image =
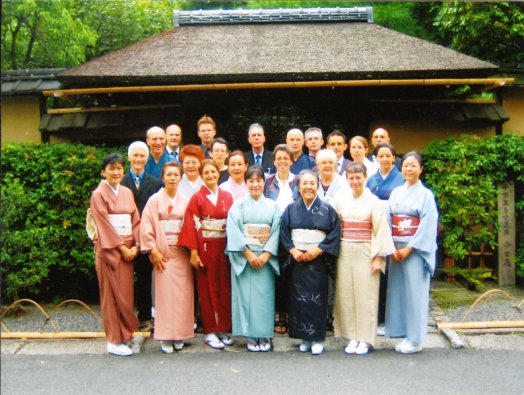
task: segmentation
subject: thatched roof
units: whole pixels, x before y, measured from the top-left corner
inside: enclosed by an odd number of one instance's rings
[[[494,74],[498,68],[496,65],[476,59],[435,44],[388,29],[372,23],[358,22],[317,22],[313,23],[286,23],[181,26],[152,37],[135,44],[93,60],[60,74],[60,79],[68,86],[163,84],[319,80],[354,79],[423,78],[467,78],[484,77]]]

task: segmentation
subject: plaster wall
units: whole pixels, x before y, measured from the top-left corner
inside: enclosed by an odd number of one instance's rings
[[[494,126],[484,125],[477,125],[470,123],[447,121],[439,122],[438,124],[433,121],[399,120],[385,120],[374,122],[370,128],[370,134],[368,138],[370,141],[372,131],[379,127],[385,128],[389,133],[391,141],[398,153],[406,153],[412,150],[416,150],[422,152],[427,145],[433,140],[442,140],[452,136],[458,136],[463,134],[474,135],[485,137],[495,135],[496,131]]]
[[[1,110],[1,141],[2,145],[9,143],[19,143],[28,142],[41,143],[41,134],[39,130],[40,114],[40,103],[38,97],[30,96],[17,96],[15,97],[2,97]]]
[[[503,103],[504,107],[508,113],[510,118],[503,126],[503,132],[517,132],[517,135],[524,137],[524,87],[518,86],[520,87],[505,87],[503,93]]]

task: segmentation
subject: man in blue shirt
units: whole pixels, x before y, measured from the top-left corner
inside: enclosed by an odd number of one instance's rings
[[[145,172],[161,180],[161,175],[162,169],[165,163],[174,160],[166,151],[166,135],[164,129],[157,126],[152,126],[147,132],[146,142],[150,150],[150,154],[145,167]]]
[[[308,169],[313,169],[315,166],[315,161],[308,155],[304,155],[303,151],[304,141],[304,134],[300,129],[296,128],[292,128],[287,132],[286,143],[291,149],[293,152],[293,156],[294,162],[291,166],[290,169],[293,174],[299,174],[301,170]]]

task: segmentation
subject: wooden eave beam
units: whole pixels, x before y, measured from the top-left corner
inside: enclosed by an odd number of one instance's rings
[[[349,87],[376,86],[430,86],[463,85],[475,85],[502,86],[511,84],[515,82],[515,78],[461,78],[457,79],[389,79],[367,80],[347,80],[313,81],[269,82],[231,83],[209,84],[167,85],[91,88],[51,90],[42,91],[44,96],[52,96],[56,97],[80,95],[85,95],[119,93],[154,92],[191,91],[224,90],[261,89],[304,88],[326,88]]]

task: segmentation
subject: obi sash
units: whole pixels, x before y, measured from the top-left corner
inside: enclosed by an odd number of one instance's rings
[[[132,235],[132,231],[131,214],[108,214],[109,221],[116,231],[120,237],[127,237]]]
[[[202,234],[204,238],[226,238],[226,219],[201,219],[202,229]]]
[[[292,229],[291,236],[294,246],[298,249],[303,251],[307,251],[312,248],[317,247],[326,237],[326,233],[322,231],[318,230],[304,229]]]
[[[399,215],[394,214],[392,217],[392,236],[414,236],[416,232],[421,219],[417,216]]]
[[[160,224],[165,234],[167,240],[170,245],[178,243],[178,239],[181,229],[182,221],[174,219],[168,219],[166,220],[160,220]]]
[[[348,221],[342,220],[342,235],[341,239],[345,241],[358,242],[366,242],[371,241],[372,231],[372,225],[371,221]]]
[[[247,244],[255,246],[262,246],[266,244],[270,236],[271,227],[267,224],[245,224],[243,229],[245,238],[246,238]]]

